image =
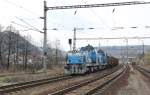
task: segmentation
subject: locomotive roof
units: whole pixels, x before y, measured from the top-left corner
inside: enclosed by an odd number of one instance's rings
[[[105,52],[101,49],[100,49],[96,52],[100,53],[104,53]]]
[[[83,51],[89,51],[94,50],[94,47],[93,46],[88,44],[87,46],[83,47],[82,46],[80,50]]]

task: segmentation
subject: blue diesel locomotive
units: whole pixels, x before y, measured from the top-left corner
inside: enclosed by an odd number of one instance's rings
[[[85,73],[92,72],[103,69],[109,66],[113,66],[118,64],[118,59],[114,58],[115,57],[110,57],[100,49],[97,51],[93,46],[89,45],[86,45],[88,46],[82,47],[78,52],[77,50],[69,51],[66,58],[67,63],[64,68],[65,72],[65,74],[83,74]],[[114,63],[113,64],[113,65],[110,64]],[[113,61],[115,62],[110,62]]]

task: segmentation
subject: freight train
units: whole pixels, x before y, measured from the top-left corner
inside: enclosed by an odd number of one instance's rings
[[[80,50],[73,50],[68,52],[66,58],[67,63],[64,68],[65,75],[66,74],[83,74],[92,72],[100,70],[106,68],[118,65],[118,59],[114,57],[110,56],[107,56],[107,53],[106,53],[102,50],[101,49],[97,50],[92,46],[90,45],[86,45],[88,46],[83,47],[82,46]]]

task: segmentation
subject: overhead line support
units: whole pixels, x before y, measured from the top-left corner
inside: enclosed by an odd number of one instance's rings
[[[55,10],[64,9],[68,9],[81,8],[86,8],[99,7],[105,7],[118,6],[132,5],[146,4],[150,4],[150,2],[138,1],[133,1],[131,2],[125,2],[111,3],[97,4],[89,4],[81,5],[77,5],[63,6],[57,6],[51,7],[47,7],[48,10]]]
[[[43,27],[44,33],[43,46],[43,64],[44,72],[46,72],[47,68],[46,60],[47,56],[47,4],[45,0],[44,2],[44,18],[43,16],[44,22],[44,29]]]
[[[108,38],[99,37],[97,38],[76,38],[76,40],[107,40],[105,39],[110,40],[125,39],[150,39],[150,37],[120,37]]]

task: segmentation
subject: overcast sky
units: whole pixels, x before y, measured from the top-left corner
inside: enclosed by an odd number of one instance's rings
[[[62,49],[69,50],[68,39],[73,37],[73,31],[72,31],[74,27],[83,28],[85,29],[83,30],[78,30],[77,33],[77,37],[122,37],[143,36],[149,36],[150,38],[150,28],[145,28],[145,26],[150,26],[150,15],[149,11],[150,7],[150,4],[146,4],[148,5],[140,5],[124,6],[112,7],[94,8],[80,9],[58,10],[49,10],[48,13],[48,24],[47,22],[48,28],[48,39],[49,43],[53,43],[57,40],[60,40],[60,47],[62,47]],[[17,25],[18,24],[29,26],[22,22],[24,21],[39,29],[40,30],[44,29],[43,28],[43,20],[39,18],[44,15],[43,14],[43,0],[0,0],[0,24],[7,26],[11,24],[19,30],[24,30],[27,28]],[[132,1],[130,0],[47,0],[47,6],[71,5],[82,4],[94,4],[119,2]],[[110,46],[119,45],[124,45],[126,44],[124,40],[105,40],[101,41],[77,41],[77,47],[80,47],[85,45],[89,43],[95,46],[99,46],[99,42],[102,46],[112,45]],[[19,32],[23,35],[31,35],[31,37],[35,40],[37,44],[40,44],[42,39],[43,39],[43,34],[39,33],[36,31],[21,31]],[[130,39],[129,44],[142,44],[142,40],[131,40]],[[112,30],[113,27],[124,27],[124,29],[116,30]],[[144,44],[150,44],[150,40],[144,40]],[[56,31],[52,30],[51,29],[55,28],[59,29]],[[90,28],[96,28],[92,30],[87,29]],[[138,27],[135,29],[129,27],[131,27]],[[150,0],[145,0],[143,1],[148,1],[150,2]],[[23,21],[19,20],[20,19],[24,20]],[[113,13],[113,9],[115,9],[114,11]],[[76,15],[75,13],[76,10]]]

